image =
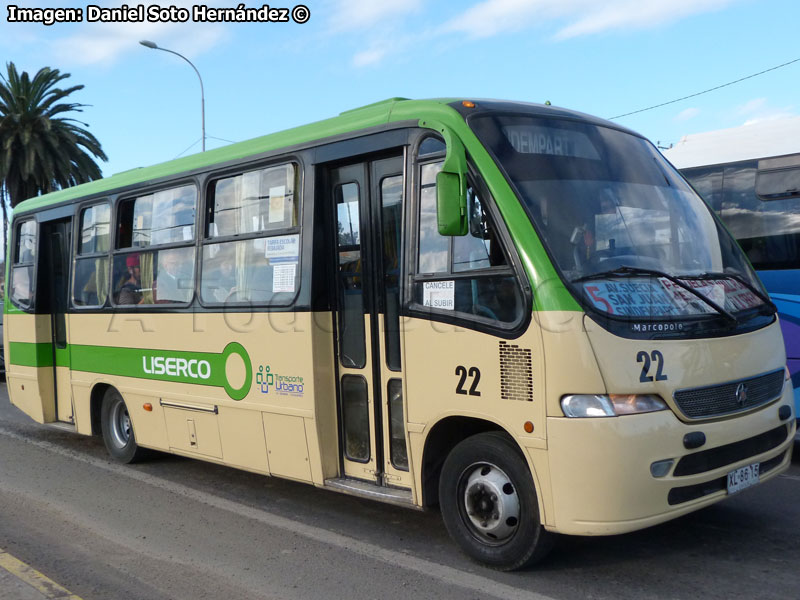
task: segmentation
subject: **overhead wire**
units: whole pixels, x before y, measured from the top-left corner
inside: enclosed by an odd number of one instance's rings
[[[795,63],[800,62],[800,58],[798,58],[784,63],[744,77],[738,79],[724,84],[720,85],[692,94],[676,99],[665,102],[645,108],[626,113],[609,118],[609,120],[613,120],[651,110],[685,100],[711,92],[764,74],[787,66]]]

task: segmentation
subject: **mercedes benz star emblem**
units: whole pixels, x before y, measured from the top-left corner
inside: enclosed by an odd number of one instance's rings
[[[748,390],[745,383],[740,383],[737,387],[735,393],[736,399],[739,406],[744,406],[747,400],[747,394]]]

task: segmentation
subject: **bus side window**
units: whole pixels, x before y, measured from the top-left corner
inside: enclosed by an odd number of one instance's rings
[[[35,221],[30,220],[20,223],[17,227],[11,275],[11,301],[20,308],[27,309],[31,307],[34,289],[34,264],[36,256],[37,242],[37,226]]]
[[[298,224],[299,204],[296,194],[298,178],[298,164],[286,163],[240,173],[213,180],[208,185],[206,218],[201,271],[200,299],[206,305],[244,303],[262,305],[289,305],[299,288],[300,234]]]
[[[112,266],[113,303],[117,305],[141,304],[146,305],[169,303],[187,303],[192,300],[195,286],[195,226],[198,193],[195,185],[189,184],[156,191],[149,194],[121,200],[117,212],[117,244]],[[167,244],[170,248],[156,249]]]
[[[477,186],[471,183],[468,187],[469,232],[464,236],[443,236],[439,234],[436,215],[436,195],[435,176],[441,169],[441,162],[420,165],[420,186],[418,231],[419,249],[414,291],[414,302],[430,310],[446,310],[497,323],[517,323],[522,315],[522,297],[517,280],[502,246],[493,215],[480,195]]]
[[[80,214],[80,225],[77,254],[74,271],[73,284],[73,305],[78,306],[104,306],[108,295],[109,281],[109,260],[108,256],[110,236],[110,206],[106,203],[91,206],[82,210]]]

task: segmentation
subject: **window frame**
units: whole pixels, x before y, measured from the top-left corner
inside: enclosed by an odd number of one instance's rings
[[[452,263],[455,236],[448,236],[448,271],[437,273],[419,273],[420,238],[419,231],[422,188],[421,175],[423,166],[445,160],[446,150],[419,156],[420,146],[430,137],[443,141],[440,136],[425,132],[415,141],[411,155],[411,180],[412,198],[408,217],[410,250],[407,254],[407,274],[404,292],[403,313],[415,317],[466,327],[508,339],[517,338],[526,331],[532,317],[532,295],[530,285],[510,235],[493,196],[468,155],[468,184],[478,194],[484,211],[492,221],[496,234],[496,239],[506,260],[507,265],[455,272]],[[426,307],[415,300],[416,285],[426,282],[470,280],[493,276],[513,276],[520,298],[520,313],[515,321],[505,322],[470,313]]]
[[[127,194],[120,194],[113,203],[112,218],[113,232],[112,237],[109,267],[110,271],[109,284],[110,288],[108,302],[113,309],[134,310],[148,309],[153,310],[167,310],[190,307],[199,295],[197,291],[199,262],[198,249],[198,218],[204,206],[201,187],[196,177],[185,177],[150,187],[144,187]],[[140,254],[151,253],[157,256],[161,251],[185,248],[194,248],[193,268],[193,281],[192,292],[188,301],[130,305],[126,304],[119,304],[114,301],[114,262],[118,257],[136,253]],[[153,244],[143,247],[132,246],[124,248],[118,248],[119,236],[119,221],[121,213],[120,207],[124,203],[149,195],[154,195],[159,192],[193,185],[196,194],[195,205],[194,233],[191,240],[158,244]]]
[[[26,313],[35,313],[36,307],[36,299],[37,283],[39,268],[39,259],[40,247],[39,249],[40,224],[35,214],[31,214],[20,218],[14,221],[11,228],[12,233],[11,256],[11,260],[9,264],[9,270],[10,280],[6,282],[5,288],[7,296],[14,307]],[[18,267],[32,267],[32,277],[29,282],[30,292],[30,303],[26,306],[18,304],[11,293],[11,286],[13,282],[13,277],[14,269]],[[33,222],[35,227],[35,253],[33,259],[29,261],[17,262],[18,246],[20,239],[22,225],[28,222]]]
[[[303,267],[303,224],[305,204],[303,200],[303,191],[304,169],[303,163],[296,154],[272,158],[267,162],[242,164],[225,170],[209,173],[203,182],[202,197],[202,222],[200,227],[196,227],[196,235],[198,239],[197,264],[197,272],[195,280],[195,298],[201,307],[212,310],[218,309],[267,308],[287,309],[295,305],[301,292]],[[298,235],[298,262],[295,276],[296,286],[295,292],[283,302],[244,300],[246,301],[211,302],[202,298],[205,248],[209,246],[235,243],[274,237],[284,237],[290,235]],[[277,229],[212,237],[209,236],[210,223],[213,207],[213,196],[210,191],[215,184],[224,179],[240,176],[245,173],[262,171],[291,164],[294,170],[294,181],[293,198],[296,208],[296,225]]]
[[[91,311],[101,309],[110,305],[112,295],[111,276],[113,272],[113,252],[115,244],[115,225],[116,212],[115,207],[116,203],[109,197],[101,197],[82,202],[76,205],[73,234],[73,241],[71,252],[69,286],[69,307],[74,310],[81,311]],[[106,257],[108,261],[107,268],[108,284],[106,300],[103,304],[89,305],[80,305],[75,303],[74,291],[75,277],[77,273],[77,263],[82,260],[102,258]],[[79,253],[81,229],[81,219],[84,212],[90,208],[106,204],[109,208],[109,249],[105,252],[95,252],[83,254]]]

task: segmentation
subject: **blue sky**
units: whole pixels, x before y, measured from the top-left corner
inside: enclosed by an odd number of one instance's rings
[[[200,151],[200,95],[196,74],[176,56],[143,48],[137,41],[147,39],[188,56],[202,73],[206,94],[206,125],[210,148],[332,116],[340,112],[393,96],[495,98],[551,103],[604,117],[618,115],[701,91],[800,57],[796,41],[800,5],[794,0],[307,0],[312,17],[306,24],[92,23],[44,25],[8,23],[5,2],[0,23],[0,60],[33,72],[46,65],[73,74],[69,82],[87,86],[74,99],[89,105],[79,117],[101,141],[110,161],[101,165],[106,175]],[[753,120],[800,114],[800,62],[706,95],[617,120],[662,144],[678,141],[682,135],[740,125]],[[87,2],[18,0],[18,6],[85,8]],[[237,2],[211,1],[208,6],[238,6]],[[160,5],[192,6],[193,2],[172,1]],[[275,2],[271,6],[292,8],[296,4]],[[120,6],[121,2],[97,2],[101,6]]]

